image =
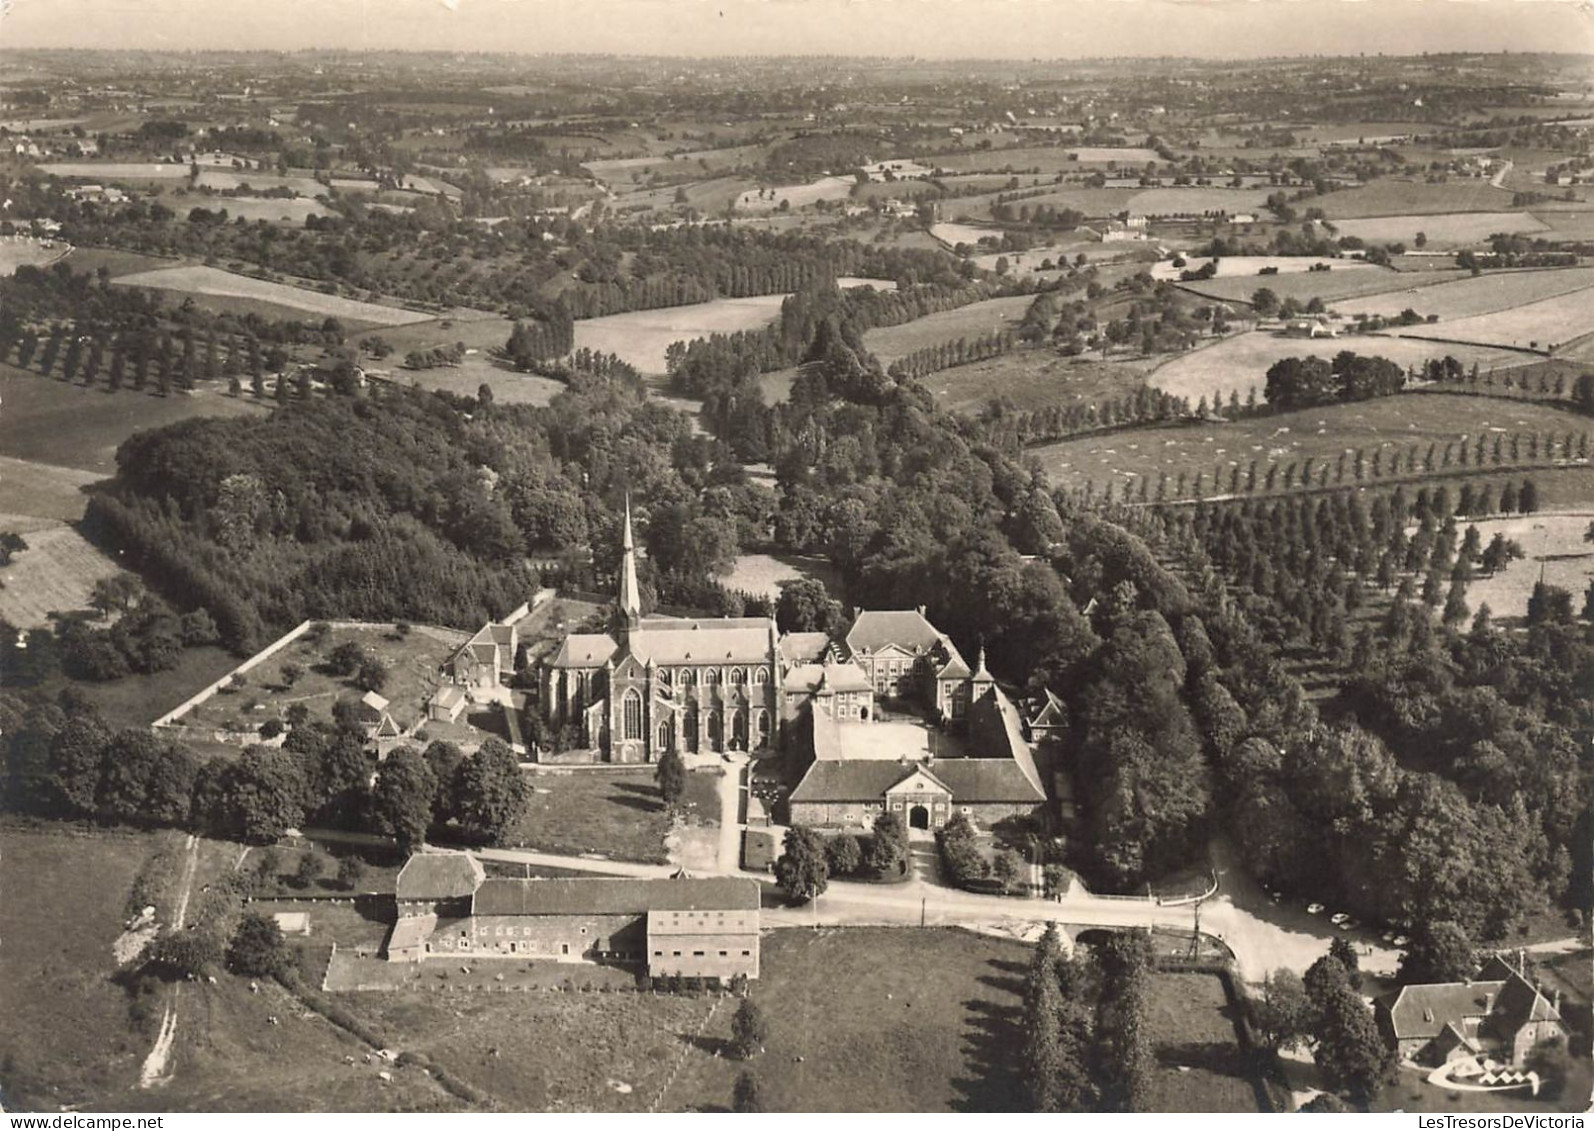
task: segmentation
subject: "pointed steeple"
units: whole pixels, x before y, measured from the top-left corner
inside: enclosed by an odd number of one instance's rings
[[[617,606],[626,627],[633,627],[640,619],[641,604],[639,584],[637,578],[634,541],[629,493],[626,497],[623,539],[623,550]]]
[[[994,679],[987,669],[985,648],[982,642],[978,652],[977,666],[972,680],[977,683],[993,683]]]

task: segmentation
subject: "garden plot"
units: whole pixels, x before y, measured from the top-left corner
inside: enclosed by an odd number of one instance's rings
[[[1337,220],[1335,224],[1342,236],[1354,236],[1370,242],[1395,242],[1414,243],[1419,233],[1424,234],[1428,247],[1441,246],[1455,247],[1480,243],[1497,233],[1515,234],[1547,231],[1547,225],[1527,212],[1468,212],[1449,214],[1411,214]]]
[[[433,315],[344,298],[289,285],[251,278],[206,266],[183,266],[129,274],[113,280],[114,284],[139,286],[211,296],[266,302],[324,317],[334,317],[383,325],[397,325],[432,320]]]

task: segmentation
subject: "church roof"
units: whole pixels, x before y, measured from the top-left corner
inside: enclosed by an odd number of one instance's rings
[[[771,637],[768,620],[753,618],[725,618],[694,621],[648,620],[629,636],[630,651],[640,660],[658,665],[690,664],[711,665],[718,663],[758,663],[771,661]]]
[[[641,615],[641,599],[637,575],[629,494],[627,494],[625,504],[621,574],[618,602],[621,612],[628,617],[636,617]]]
[[[918,609],[905,610],[867,610],[859,613],[846,638],[849,648],[856,652],[873,652],[888,645],[895,644],[909,651],[927,651],[941,640],[941,635]]]
[[[566,636],[549,662],[550,666],[558,668],[602,667],[618,649],[618,645],[612,637],[605,633],[581,633]]]

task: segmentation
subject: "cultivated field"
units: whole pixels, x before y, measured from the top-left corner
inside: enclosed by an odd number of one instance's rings
[[[1429,283],[1380,296],[1362,297],[1334,304],[1336,310],[1347,315],[1363,314],[1393,316],[1410,307],[1422,315],[1439,315],[1442,327],[1448,328],[1452,320],[1498,311],[1589,288],[1594,287],[1594,268],[1567,268],[1548,270],[1490,273],[1475,277],[1462,273],[1442,282]]]
[[[1461,180],[1434,184],[1418,181],[1383,178],[1369,184],[1341,190],[1302,201],[1296,208],[1319,207],[1330,220],[1422,214],[1475,212],[1504,212],[1510,210],[1512,193],[1494,188],[1482,180]]]
[[[11,236],[0,238],[0,276],[9,276],[15,274],[18,267],[26,265],[44,265],[66,256],[71,249],[58,241],[41,241],[29,237]]]
[[[1022,1110],[1025,1101],[1018,1073],[1023,981],[1032,948],[1022,943],[947,929],[846,928],[821,930],[789,929],[765,933],[761,975],[752,993],[770,1026],[765,1052],[751,1063],[770,1111],[901,1112],[1001,1112]],[[713,1055],[729,1037],[731,1010],[722,1006],[666,1096],[666,1109],[728,1107],[740,1063]]]
[[[985,238],[1000,239],[1002,234],[1000,229],[957,223],[941,222],[931,225],[929,230],[932,235],[949,247],[953,247],[960,243],[965,244],[972,248],[977,246],[980,240]]]
[[[1159,156],[1154,150],[1140,147],[1098,147],[1085,146],[1071,148],[1066,151],[1080,163],[1093,164],[1106,164],[1111,163],[1140,165],[1161,160]]]
[[[1594,331],[1594,299],[1586,289],[1486,314],[1444,322],[1434,325],[1414,326],[1397,331],[1405,338],[1442,338],[1455,341],[1541,350],[1549,350]]]
[[[1239,1045],[1222,986],[1216,975],[1193,973],[1161,973],[1151,976],[1148,987],[1146,1029],[1153,1045],[1157,1069],[1152,1073],[1148,1110],[1158,1112],[1260,1112],[1256,1090],[1247,1074],[1248,1058]]]
[[[48,176],[54,176],[95,180],[184,179],[190,174],[189,165],[170,163],[95,162],[62,162],[41,164],[38,168]]]
[[[785,296],[770,295],[716,300],[705,303],[626,313],[578,321],[575,325],[575,346],[617,355],[645,374],[662,374],[666,372],[665,355],[667,347],[674,342],[762,327],[774,321]]]
[[[1418,281],[1398,271],[1341,271],[1335,270],[1328,272],[1296,272],[1263,277],[1230,276],[1179,284],[1187,291],[1222,301],[1249,304],[1256,290],[1264,287],[1270,290],[1281,300],[1292,298],[1304,304],[1316,297],[1334,305],[1335,310],[1352,311],[1356,306],[1338,301],[1411,289],[1414,281],[1426,285],[1433,281],[1466,278],[1466,273],[1453,270],[1426,274]],[[1391,301],[1397,313],[1408,304]]]
[[[759,199],[757,190],[745,192],[735,201],[736,210],[744,212],[773,212],[783,203],[789,203],[791,208],[800,208],[821,201],[833,201],[847,199],[855,182],[850,178],[833,176],[823,177],[807,183],[794,185],[774,186],[772,190],[767,190],[763,199]]]
[[[1302,256],[1234,256],[1221,258],[1217,262],[1216,278],[1243,277],[1260,279],[1256,286],[1270,286],[1269,280],[1286,274],[1309,273],[1314,266],[1328,265],[1329,271],[1316,274],[1332,274],[1343,271],[1366,270],[1382,270],[1362,259],[1342,258],[1325,258]],[[1210,260],[1202,257],[1187,257],[1184,267],[1176,267],[1171,259],[1159,262],[1151,270],[1152,278],[1178,280],[1182,271],[1195,271],[1204,268]],[[1258,274],[1265,268],[1276,268],[1276,274],[1265,276]]]
[[[1461,395],[1420,393],[1208,425],[1169,425],[1065,440],[1031,449],[1056,485],[1072,489],[1093,480],[1099,491],[1105,483],[1148,477],[1154,482],[1164,470],[1172,481],[1180,474],[1204,474],[1209,494],[1215,469],[1227,476],[1237,466],[1243,477],[1254,460],[1261,475],[1272,465],[1284,466],[1312,457],[1319,466],[1336,463],[1341,454],[1363,450],[1369,462],[1376,451],[1404,452],[1414,445],[1424,452],[1430,443],[1445,444],[1486,433],[1565,433],[1586,428],[1585,418],[1546,405]],[[1477,471],[1519,480],[1526,474],[1539,478],[1542,473],[1491,467]]]
[[[1567,514],[1537,514],[1515,518],[1490,519],[1475,522],[1485,545],[1497,532],[1521,544],[1526,557],[1491,577],[1479,576],[1468,585],[1466,599],[1473,611],[1486,602],[1498,619],[1524,618],[1529,595],[1540,576],[1549,584],[1564,588],[1574,595],[1574,610],[1581,609],[1582,597],[1594,575],[1594,548],[1583,537],[1594,520],[1594,510]]]
[[[1510,367],[1530,360],[1526,355],[1480,345],[1460,345],[1378,335],[1344,335],[1334,338],[1305,339],[1289,337],[1268,331],[1253,331],[1236,335],[1174,358],[1154,371],[1148,383],[1175,396],[1189,397],[1193,404],[1199,398],[1220,394],[1226,402],[1230,392],[1238,391],[1242,402],[1253,385],[1261,397],[1267,369],[1281,357],[1312,356],[1331,358],[1342,350],[1385,357],[1403,367],[1450,354],[1469,368],[1476,361],[1482,369]]]
[[[974,338],[999,330],[1016,326],[1033,299],[1029,296],[1013,296],[987,300],[951,310],[935,313],[898,326],[872,329],[863,334],[865,346],[886,365],[916,350],[964,338]]]
[[[21,630],[49,625],[52,612],[69,612],[88,608],[88,599],[95,582],[122,572],[117,565],[89,543],[73,527],[62,525],[25,533],[28,549],[15,555],[7,566],[0,569],[0,619]]]
[[[1545,231],[1548,226],[1527,212],[1469,212],[1445,214],[1412,214],[1336,220],[1336,225],[1341,235],[1358,237],[1371,242],[1403,242],[1411,246],[1419,233],[1425,234],[1428,247],[1458,247],[1480,243],[1495,233],[1533,233]]]
[[[323,317],[334,317],[382,325],[396,325],[430,320],[433,315],[363,302],[293,286],[256,279],[205,266],[183,266],[166,268],[123,276],[114,280],[115,284],[151,287],[157,289],[266,302]]]
[[[1194,186],[1152,189],[1137,193],[1128,200],[1127,207],[1132,214],[1152,216],[1193,214],[1202,215],[1214,212],[1237,213],[1242,212],[1254,214],[1265,202],[1271,190],[1263,188],[1229,188]]]
[[[102,384],[90,389],[0,364],[0,455],[96,472],[91,478],[70,484],[74,493],[78,484],[115,473],[115,448],[135,431],[157,427],[195,416],[213,415],[232,416],[266,412],[270,409],[247,396],[235,398],[209,388],[164,397],[125,389],[112,394]],[[81,498],[64,510],[35,511],[48,517],[74,519],[82,513]],[[15,502],[0,502],[0,511],[17,510]]]
[[[1066,358],[1049,349],[1032,349],[935,372],[922,379],[940,406],[954,412],[977,414],[993,399],[1001,399],[1021,410],[1036,410],[1060,405],[1097,404],[1114,400],[1145,385],[1147,376],[1158,362],[1155,358],[1089,359],[1082,357]]]

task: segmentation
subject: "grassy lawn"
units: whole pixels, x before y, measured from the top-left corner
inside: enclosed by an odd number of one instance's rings
[[[897,326],[877,328],[864,332],[864,345],[878,357],[882,365],[888,366],[894,361],[917,350],[964,338],[972,339],[1006,328],[1015,328],[1034,299],[1030,295],[985,300],[950,310],[935,313]]]
[[[784,295],[769,295],[743,298],[719,299],[709,302],[619,314],[581,320],[575,326],[575,346],[617,355],[645,374],[662,374],[666,371],[665,350],[674,342],[762,327],[777,318]]]
[[[1459,1114],[1490,1114],[1494,1113],[1543,1114],[1586,1110],[1594,1076],[1586,1062],[1581,1065],[1559,1100],[1535,1098],[1526,1091],[1494,1093],[1458,1092],[1429,1085],[1425,1081],[1425,1072],[1402,1067],[1396,1084],[1385,1088],[1371,1108],[1375,1111],[1393,1111]]]
[[[1150,1086],[1150,1110],[1160,1112],[1258,1112],[1257,1094],[1246,1073],[1245,1055],[1239,1045],[1222,986],[1216,975],[1193,973],[1158,973],[1149,983],[1147,1029],[1154,1045],[1157,1067]]]
[[[655,863],[665,863],[664,839],[670,824],[649,766],[635,771],[530,772],[527,777],[535,789],[523,818],[505,839],[505,845],[563,854],[599,853],[614,859]],[[689,775],[689,784],[702,775]]]
[[[1367,295],[1390,295],[1368,306],[1369,311],[1390,308],[1397,315],[1418,296],[1406,296],[1415,281],[1408,275],[1396,271],[1336,270],[1328,272],[1299,272],[1267,276],[1235,275],[1179,284],[1187,291],[1226,302],[1249,304],[1257,289],[1268,288],[1281,300],[1293,298],[1304,304],[1319,297],[1338,311],[1352,312],[1361,309]],[[1419,282],[1424,284],[1471,278],[1465,271],[1449,270],[1424,274]]]
[[[752,991],[770,1026],[766,1051],[751,1063],[770,1111],[957,1111],[990,1112],[1021,1110],[1024,1100],[1017,1074],[1022,986],[1031,948],[1024,944],[955,930],[851,928],[822,930],[788,929],[765,933],[761,978]],[[712,1056],[730,1036],[731,1009],[720,1009],[666,1097],[665,1110],[727,1108],[740,1063]]]
[[[135,1031],[129,1019],[127,994],[110,980],[116,969],[111,947],[122,931],[122,912],[134,879],[146,857],[155,851],[162,834],[112,833],[86,834],[79,830],[6,826],[0,864],[0,939],[0,1013],[7,1019],[0,1027],[0,1071],[8,1110],[58,1110],[62,1104],[92,1103],[133,1083],[152,1036]]]
[[[1408,307],[1423,315],[1437,314],[1441,321],[1432,332],[1439,333],[1453,320],[1502,310],[1594,286],[1594,268],[1561,269],[1497,273],[1493,272],[1478,276],[1459,275],[1419,286],[1379,297],[1364,297],[1336,304],[1336,309],[1350,315],[1362,313],[1395,316]]]
[[[16,554],[0,575],[4,588],[0,593],[0,619],[20,630],[49,625],[49,614],[87,609],[94,584],[123,572],[117,564],[82,537],[74,527],[62,526],[26,532],[27,549]]]
[[[183,648],[175,666],[170,670],[144,675],[130,675],[108,683],[77,682],[62,678],[52,691],[69,684],[84,694],[114,728],[146,726],[191,695],[199,688],[209,684],[237,665],[239,658],[216,646]],[[235,754],[238,747],[228,747]]]

